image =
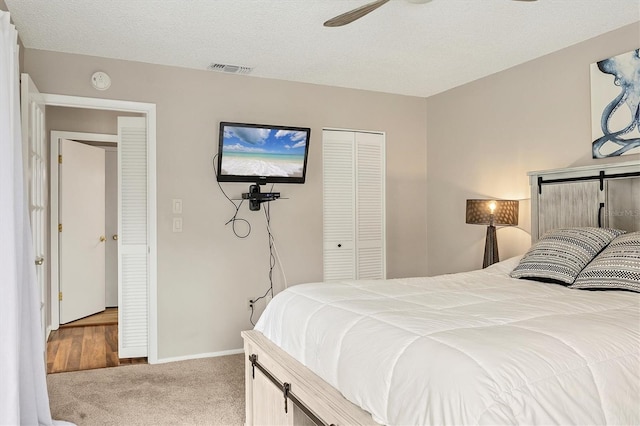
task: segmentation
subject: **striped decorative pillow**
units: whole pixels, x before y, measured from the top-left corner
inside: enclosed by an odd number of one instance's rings
[[[640,232],[634,232],[616,237],[590,264],[588,264],[578,276],[574,284],[569,288],[586,289],[622,289],[640,292]]]
[[[571,285],[583,268],[615,238],[626,231],[606,228],[582,227],[576,228],[557,229],[550,231],[541,237],[523,257],[518,265],[510,274],[512,278],[524,278],[545,281],[553,281]]]

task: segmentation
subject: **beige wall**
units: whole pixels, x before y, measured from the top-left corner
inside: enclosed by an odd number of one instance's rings
[[[469,198],[529,198],[528,171],[621,161],[639,161],[640,155],[629,155],[597,161],[591,158],[590,63],[636,49],[640,38],[640,24],[633,24],[541,58],[431,97],[427,99],[428,159],[427,167],[428,231],[429,275],[481,268],[486,227],[465,224],[465,200]],[[502,259],[524,252],[530,246],[530,236],[525,230],[504,228],[498,230],[498,240]],[[530,219],[528,202],[522,203],[524,228],[528,231]]]
[[[157,108],[158,290],[159,358],[172,358],[241,348],[240,330],[251,328],[245,299],[261,295],[268,287],[268,243],[263,212],[251,212],[245,204],[239,214],[251,222],[253,233],[246,239],[236,239],[227,223],[234,210],[217,188],[211,161],[217,150],[219,120],[312,127],[307,184],[275,186],[285,199],[274,202],[271,207],[271,225],[289,284],[322,280],[322,206],[321,139],[323,127],[385,131],[387,146],[387,268],[389,277],[426,275],[426,200],[418,194],[426,194],[426,99],[248,77],[27,49],[24,66],[42,92],[156,103]],[[107,72],[113,79],[109,91],[99,92],[90,87],[90,75],[98,69]],[[183,199],[183,233],[171,233],[173,197]],[[237,198],[249,188],[244,184],[222,184],[231,197]],[[280,275],[276,273],[276,287],[281,285]]]
[[[92,133],[117,135],[117,116],[140,116],[140,114],[132,113],[89,109],[51,106],[46,106],[46,126],[48,134],[53,130],[62,131]]]

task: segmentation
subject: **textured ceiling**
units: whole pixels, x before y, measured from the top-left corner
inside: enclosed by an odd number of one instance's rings
[[[422,4],[415,4],[407,0],[394,0],[348,26],[326,29],[322,24],[325,20],[366,3],[371,0],[16,0],[5,0],[24,45],[28,48],[83,54],[205,70],[210,63],[224,63],[254,68],[251,76],[304,82],[426,97],[541,56],[634,22],[640,21],[640,0],[539,0],[534,3],[505,0],[435,0]]]

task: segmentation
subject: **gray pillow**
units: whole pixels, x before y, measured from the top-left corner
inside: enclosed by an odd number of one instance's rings
[[[514,278],[523,278],[544,281],[551,281],[566,284],[572,284],[583,268],[615,238],[625,232],[617,229],[586,227],[558,229],[548,232],[539,239],[523,257],[517,267],[509,275]]]
[[[589,263],[580,273],[570,288],[585,289],[620,289],[640,292],[640,232],[634,232],[616,237],[591,263]]]

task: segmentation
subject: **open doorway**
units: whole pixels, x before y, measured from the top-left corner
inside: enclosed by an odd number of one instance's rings
[[[143,233],[137,232],[135,245],[124,242],[127,238],[115,232],[105,233],[104,237],[118,238],[118,243],[127,249],[119,252],[121,265],[118,282],[122,286],[118,293],[119,298],[124,298],[125,304],[119,299],[118,350],[122,358],[136,358],[147,357],[151,363],[157,361],[157,316],[156,305],[157,283],[155,172],[155,105],[134,102],[44,94],[42,98],[53,119],[56,111],[50,107],[58,107],[66,112],[65,116],[74,116],[73,122],[79,122],[85,125],[92,120],[78,119],[91,111],[111,114],[118,118],[118,153],[122,158],[118,160],[118,197],[126,192],[125,202],[119,206],[119,220],[126,231],[136,231],[142,227]],[[51,237],[50,287],[48,298],[50,330],[57,330],[60,324],[58,300],[59,276],[57,257],[59,249]],[[52,192],[57,188],[57,143],[49,145],[52,162],[51,166],[50,187]],[[50,209],[52,235],[58,230],[57,197],[52,193]],[[127,268],[140,267],[142,261],[143,275],[137,274],[135,281],[126,275]],[[137,217],[131,218],[132,207],[124,205],[129,201],[133,185]],[[57,128],[70,128],[68,117],[66,123],[62,120]],[[136,315],[123,316],[123,307]],[[127,292],[133,293],[142,297],[127,297]],[[56,120],[46,119],[50,126]],[[84,127],[78,130],[98,130]],[[136,224],[132,227],[130,222],[135,219]],[[126,274],[122,280],[123,268]],[[68,114],[72,109],[75,114]]]
[[[127,116],[142,117],[138,114],[124,112],[52,106],[46,106],[46,113],[51,157],[51,228],[60,227],[59,232],[51,234],[53,262],[57,243],[57,265],[52,265],[52,275],[57,276],[60,282],[57,290],[53,279],[51,292],[58,295],[59,309],[51,308],[52,325],[55,330],[57,320],[60,325],[118,306],[118,117]],[[96,274],[103,270],[100,276],[98,281]]]
[[[147,362],[147,357],[121,358],[118,353],[118,186],[117,146],[118,135],[63,131],[51,131],[52,156],[58,155],[57,188],[52,187],[51,192],[61,229],[51,235],[52,240],[57,237],[58,250],[57,263],[59,290],[58,306],[59,328],[51,332],[47,344],[47,373],[52,373],[111,367],[126,364]],[[66,128],[85,130],[105,130],[117,132],[117,118],[120,113],[57,107],[47,107],[48,128]]]
[[[40,93],[28,74],[21,74],[21,89],[23,148],[23,155],[25,159],[25,178],[36,185],[27,186],[31,195],[41,193],[43,197],[31,197],[38,201],[29,206],[29,212],[36,220],[32,220],[37,226],[33,226],[35,242],[42,242],[35,259],[41,298],[41,314],[44,336],[59,328],[57,240],[50,236],[58,230],[56,197],[45,197],[47,187],[52,191],[57,187],[57,167],[46,168],[30,160],[43,158],[44,153],[49,153],[50,165],[57,166],[57,145],[49,143],[44,127],[47,122],[45,110],[51,106],[138,114],[141,117],[122,117],[118,120],[119,170],[119,198],[130,204],[126,207],[120,201],[118,217],[125,225],[119,227],[119,292],[118,350],[121,357],[147,357],[150,363],[158,362],[157,343],[157,211],[156,188],[156,105],[151,103]],[[44,219],[48,210],[50,218],[49,224]],[[135,269],[138,274],[128,274]],[[127,196],[121,197],[126,190]]]

